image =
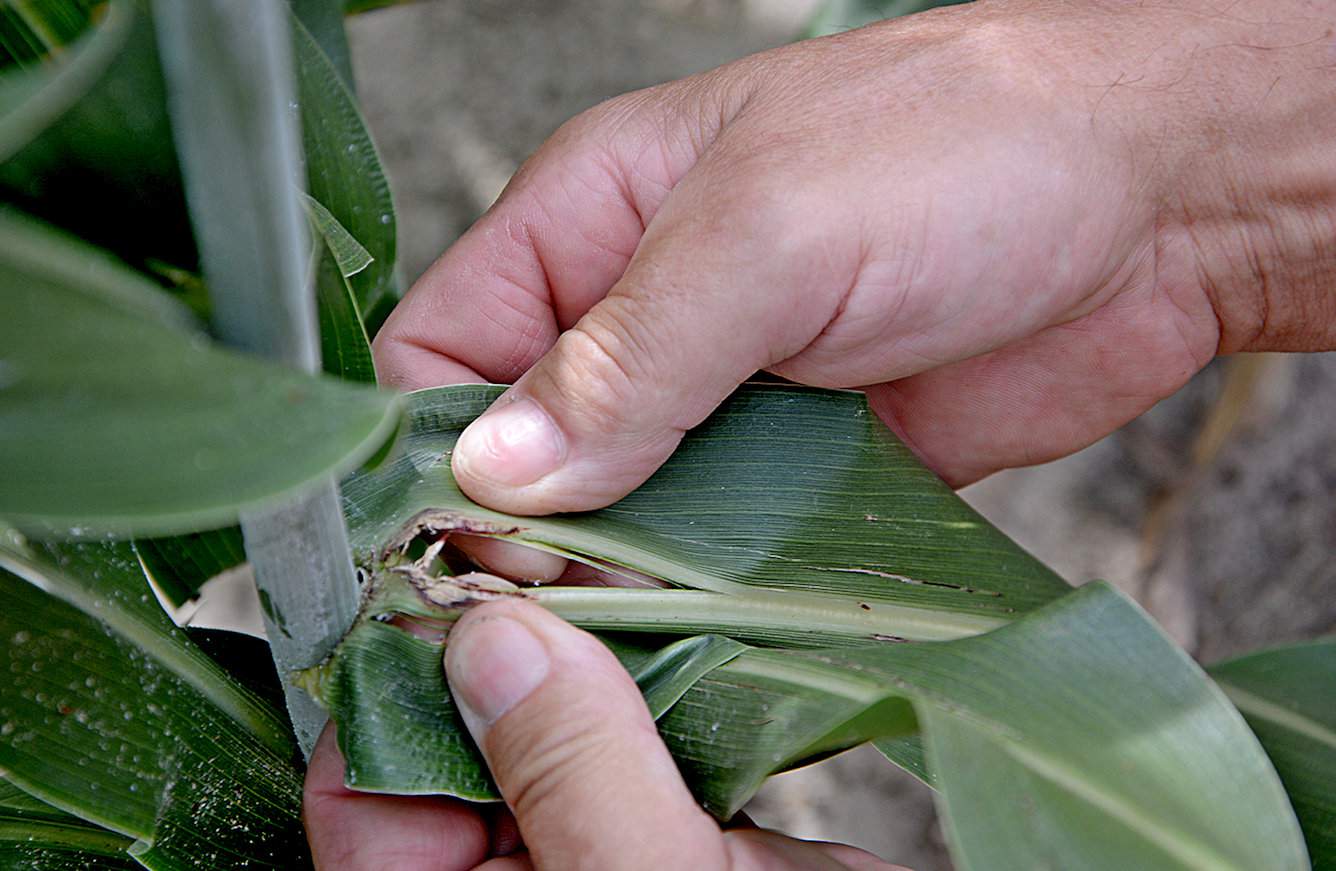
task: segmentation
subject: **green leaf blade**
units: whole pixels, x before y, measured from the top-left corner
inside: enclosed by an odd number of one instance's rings
[[[110,65],[86,94],[11,158],[0,165],[0,186],[7,202],[108,249],[132,263],[141,264],[153,259],[182,270],[195,269],[197,258],[166,109],[165,91],[148,4],[135,0],[120,3],[130,15],[129,31]]]
[[[349,278],[359,312],[370,313],[382,299],[398,296],[394,268],[396,261],[396,220],[391,192],[377,150],[351,91],[334,64],[299,20],[293,19],[293,34],[302,125],[302,140],[307,168],[308,193],[374,258]]]
[[[321,343],[321,358],[324,371],[342,379],[375,384],[377,379],[369,338],[351,279],[370,265],[375,260],[322,204],[306,195],[304,200],[314,233],[315,239],[312,255]]]
[[[128,0],[108,4],[107,14],[61,52],[58,59],[49,58],[31,67],[5,70],[0,76],[0,163],[18,151],[78,102],[107,70],[126,42],[135,15]],[[67,32],[56,35],[47,49],[58,48],[83,29],[84,16],[75,15]],[[47,11],[59,11],[59,5]]]
[[[147,575],[174,607],[179,607],[196,597],[205,582],[247,561],[239,527],[226,528],[163,538],[136,539],[133,543],[134,549]]]
[[[363,791],[402,794],[446,794],[473,801],[495,801],[500,799],[483,760],[455,707],[445,680],[441,647],[383,622],[363,622],[350,632],[329,664],[311,676],[307,689],[337,717],[339,747],[346,763],[345,781],[349,787]]]
[[[0,867],[12,869],[41,869],[45,871],[70,871],[93,868],[130,871],[141,866],[128,857],[126,852],[133,842],[123,836],[83,822],[67,814],[55,819],[14,814],[0,807]]]
[[[240,697],[250,706],[262,705],[251,693],[233,685],[175,629],[148,627],[151,600],[138,607],[145,582],[125,565],[127,545],[82,546],[78,560],[52,565],[35,562],[27,567],[37,582],[71,596],[81,588],[97,588],[99,595],[73,596],[88,613],[1,569],[0,590],[8,606],[0,616],[0,667],[11,679],[0,688],[0,765],[15,784],[45,802],[134,841],[125,848],[148,867],[166,869],[218,867],[303,867],[307,862],[299,818],[301,776],[290,763],[296,751],[287,733],[280,736],[281,749],[269,745],[221,702]],[[100,578],[82,574],[99,563],[93,552],[99,549],[110,557]],[[264,718],[277,723],[277,715],[269,710]]]
[[[1218,664],[1208,669],[1249,723],[1274,764],[1294,806],[1315,868],[1336,867],[1336,640],[1324,639],[1252,653]]]
[[[11,530],[0,527],[0,566],[72,606],[93,614],[113,633],[135,647],[139,654],[185,683],[277,754],[288,753],[292,742],[287,724],[254,694],[237,684],[174,625],[152,596],[129,543],[59,543],[25,542]]]
[[[349,469],[374,452],[397,425],[397,400],[387,393],[307,376],[209,346],[200,336],[152,322],[120,300],[132,287],[142,300],[160,300],[160,293],[122,269],[114,282],[74,283],[60,268],[30,264],[19,252],[35,242],[78,259],[83,247],[69,240],[53,241],[49,231],[9,215],[0,220],[0,377],[0,463],[8,480],[0,496],[0,514],[21,527],[71,537],[95,534],[168,534],[218,526],[234,520],[242,508],[262,505]]]
[[[733,815],[769,775],[875,738],[906,740],[922,729],[930,769],[951,822],[953,848],[961,868],[1026,869],[1035,867],[1232,869],[1308,867],[1300,831],[1274,770],[1239,714],[1209,680],[1140,610],[1107,585],[1093,583],[990,633],[945,642],[852,644],[821,650],[746,649],[712,669],[689,675],[694,681],[658,721],[659,731],[700,802],[723,820]],[[340,682],[340,694],[326,692],[357,787],[398,793],[409,781],[415,794],[437,792],[481,798],[484,773],[447,696],[437,646],[373,617],[404,613],[431,621],[428,609],[367,611],[357,645],[342,644],[328,667],[338,672],[342,658],[354,654],[365,670]],[[403,672],[406,646],[419,650],[418,671]],[[654,609],[671,615],[671,596],[697,593],[668,590]],[[641,655],[627,662],[634,674],[654,658]],[[609,590],[609,595],[637,599],[642,590]],[[449,606],[438,606],[438,620],[450,622]],[[509,595],[543,598],[517,589]]]
[[[287,0],[296,18],[306,28],[322,51],[329,59],[350,91],[355,90],[349,45],[344,25],[344,13],[341,0]]]
[[[461,494],[450,473],[450,454],[459,433],[502,392],[500,386],[467,385],[416,392],[408,396],[410,423],[398,459],[346,480],[343,490],[353,550],[369,560],[423,511],[438,510],[495,530],[508,539],[555,548],[569,554],[596,553],[602,560],[689,587],[733,594],[758,587],[862,601],[1007,620],[1055,599],[1070,588],[1057,576],[980,517],[912,456],[870,412],[860,394],[781,386],[746,386],[701,426],[644,486],[609,508],[579,515],[519,518],[480,508]]]
[[[1202,671],[1133,605],[1105,584],[1095,583],[1029,618],[984,636],[953,642],[935,654],[912,644],[899,656],[897,674],[922,688],[917,702],[925,732],[929,766],[938,781],[942,805],[951,818],[955,853],[962,867],[998,869],[1039,867],[1127,868],[1300,869],[1309,867],[1301,838],[1280,781],[1241,719]],[[997,801],[996,787],[1008,783],[1008,801]]]
[[[732,639],[716,635],[703,635],[680,640],[666,646],[632,668],[628,669],[639,687],[653,718],[657,720],[667,711],[699,680],[710,672],[735,658],[746,650],[747,646]]]

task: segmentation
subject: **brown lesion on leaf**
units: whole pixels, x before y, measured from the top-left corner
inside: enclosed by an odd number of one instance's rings
[[[494,575],[475,571],[458,571],[446,551],[450,536],[459,533],[467,534],[512,535],[520,531],[520,527],[499,525],[466,517],[454,512],[428,509],[414,516],[383,550],[382,571],[403,577],[426,605],[449,609],[458,609],[494,599],[524,594],[516,584]],[[409,558],[410,551],[425,543],[425,547],[419,556]]]
[[[849,574],[860,574],[883,578],[905,584],[943,588],[972,594],[1000,598],[1004,596],[1001,592],[986,590],[949,582],[920,579],[901,574],[869,568],[853,567],[836,567],[806,566],[806,568],[820,571]]]
[[[360,557],[356,569],[363,600],[354,626],[367,621],[391,624],[421,638],[440,643],[459,614],[469,607],[499,598],[526,596],[525,592],[510,581],[476,570],[475,564],[449,541],[453,534],[511,536],[524,531],[524,527],[489,522],[448,510],[429,509],[418,512],[375,552]]]
[[[412,517],[381,549],[381,560],[388,560],[393,554],[405,552],[414,541],[423,536],[443,538],[451,533],[461,533],[500,536],[512,536],[524,531],[523,527],[499,524],[468,517],[457,512],[439,509],[425,509]]]
[[[362,597],[359,612],[347,634],[370,622],[386,624],[434,645],[445,644],[451,626],[465,609],[500,598],[526,596],[525,591],[506,579],[476,571],[473,563],[448,541],[453,534],[513,535],[523,531],[522,527],[492,523],[445,510],[427,509],[415,515],[376,552],[358,554],[356,570]],[[342,648],[342,640],[321,663],[294,674],[294,680],[319,700],[324,698],[323,683],[330,664]]]
[[[462,608],[501,598],[523,596],[523,591],[511,582],[490,575],[472,573],[467,575],[453,576],[444,575],[435,577],[421,576],[410,576],[410,581],[421,598],[429,604],[446,608]]]

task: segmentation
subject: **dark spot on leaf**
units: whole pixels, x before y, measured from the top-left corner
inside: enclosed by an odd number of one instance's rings
[[[261,608],[264,613],[275,626],[287,637],[291,637],[282,614],[273,604],[269,595],[265,589],[261,588],[258,591]]]
[[[983,595],[1000,598],[1003,594],[999,592],[987,590],[982,590],[963,585],[946,582],[936,581],[922,581],[922,585],[951,589],[967,593]]]

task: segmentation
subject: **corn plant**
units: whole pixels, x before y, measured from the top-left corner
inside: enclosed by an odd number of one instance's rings
[[[0,216],[0,822],[0,860],[6,867],[297,868],[310,864],[298,815],[304,755],[329,712],[354,790],[498,800],[487,770],[450,701],[440,662],[452,622],[467,606],[499,597],[528,597],[603,639],[636,678],[663,737],[703,807],[725,820],[770,776],[867,741],[934,789],[959,868],[1298,869],[1336,864],[1336,643],[1318,640],[1201,669],[1135,604],[1103,582],[1073,588],[964,504],[874,418],[860,394],[771,384],[745,386],[694,433],[647,485],[603,511],[537,518],[506,516],[470,502],[452,481],[449,456],[458,435],[502,390],[494,385],[445,387],[399,396],[376,388],[367,338],[396,300],[394,211],[383,171],[355,101],[339,4],[320,0],[44,0],[0,5],[0,184],[10,205]],[[526,587],[474,572],[450,537],[461,532],[541,549],[625,578],[627,587]],[[269,640],[179,627],[161,605],[187,602],[207,579],[248,560],[257,576]]]

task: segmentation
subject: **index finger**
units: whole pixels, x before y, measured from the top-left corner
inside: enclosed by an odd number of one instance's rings
[[[323,732],[311,757],[303,792],[303,818],[316,867],[356,871],[389,867],[430,868],[440,871],[461,871],[475,867],[487,857],[490,845],[490,833],[480,813],[461,802],[439,797],[390,796],[354,792],[343,785],[344,764],[335,740],[335,728],[331,723]]]
[[[372,346],[382,383],[406,389],[474,381],[512,382],[554,345],[559,334],[598,302],[622,275],[646,228],[668,193],[697,160],[700,150],[721,124],[720,112],[683,95],[684,81],[612,99],[568,122],[524,165],[496,203],[422,275],[383,326]],[[690,95],[709,89],[689,89]]]

